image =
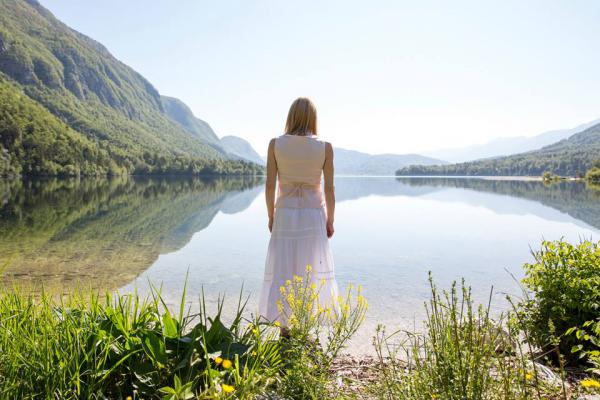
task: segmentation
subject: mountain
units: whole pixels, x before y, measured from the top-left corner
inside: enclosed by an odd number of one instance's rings
[[[512,175],[521,176],[540,176],[546,171],[563,176],[581,176],[591,167],[595,160],[600,159],[600,122],[580,132],[560,141],[537,150],[509,156],[463,163],[439,166],[411,166],[403,168],[397,171],[397,175],[407,176],[412,175],[422,176],[426,175],[479,176],[508,176]]]
[[[340,175],[394,175],[397,169],[406,166],[414,164],[423,165],[428,165],[447,164],[447,162],[441,160],[423,156],[416,154],[383,154],[373,155],[357,151],[334,147],[334,158],[335,174]],[[262,165],[266,165],[265,161],[247,141],[237,136],[224,136],[221,140],[222,147],[229,153],[241,158]]]
[[[403,167],[410,165],[430,165],[445,164],[446,162],[441,160],[423,156],[416,154],[383,154],[373,155],[361,152],[339,148],[334,148],[334,161],[335,173],[339,175],[394,175],[395,171]]]
[[[600,123],[600,118],[589,123],[583,124],[571,129],[566,129],[549,131],[532,137],[519,137],[499,138],[483,144],[467,146],[468,147],[439,150],[425,154],[435,158],[440,158],[455,163],[514,154],[535,150],[567,138],[592,126]]]
[[[222,150],[221,142],[213,130],[208,123],[194,116],[194,115],[187,105],[180,100],[172,97],[161,96],[161,101],[167,116],[181,125],[193,135],[197,137],[201,140],[220,150]]]
[[[221,143],[225,151],[238,157],[252,162],[261,165],[265,165],[265,162],[262,158],[254,149],[249,142],[239,137],[230,135],[221,138]]]
[[[161,97],[158,91],[141,75],[112,56],[106,48],[99,43],[63,24],[35,0],[0,0],[0,89],[3,95],[0,104],[0,175],[94,175],[136,173],[201,173],[208,174],[259,172],[259,167],[243,161],[230,159],[214,135],[207,131],[200,121],[177,120],[182,105]]]

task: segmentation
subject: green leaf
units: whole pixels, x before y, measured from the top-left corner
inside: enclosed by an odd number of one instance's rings
[[[167,363],[168,359],[165,349],[164,343],[157,335],[150,331],[147,331],[145,335],[143,342],[143,347],[146,353],[154,363],[160,367],[162,367]]]
[[[162,387],[164,388],[160,388],[159,390],[161,393],[172,394],[176,394],[176,390],[170,387]]]
[[[173,319],[169,313],[164,313],[162,317],[163,329],[163,333],[165,337],[170,338],[177,338],[179,335],[179,329],[177,321]]]

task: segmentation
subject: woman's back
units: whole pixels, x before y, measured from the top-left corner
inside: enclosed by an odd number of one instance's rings
[[[277,167],[278,180],[280,184],[299,184],[320,185],[323,168],[325,160],[325,149],[326,143],[318,139],[315,135],[307,136],[302,136],[286,134],[275,139],[274,150]]]

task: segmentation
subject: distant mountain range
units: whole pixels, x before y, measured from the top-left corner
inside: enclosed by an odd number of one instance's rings
[[[83,175],[132,174],[205,174],[256,173],[262,171],[262,167],[230,155],[207,123],[195,117],[184,103],[176,99],[162,96],[144,77],[112,56],[103,45],[63,24],[35,0],[1,0],[0,8],[0,176],[29,175]]]
[[[589,169],[596,160],[600,159],[600,122],[580,132],[538,150],[507,156],[462,163],[438,166],[429,166],[415,165],[399,169],[397,175],[407,176],[414,175],[418,176],[431,175],[472,176],[508,176],[512,175],[519,176],[541,176],[545,171],[564,176],[581,176]]]
[[[393,176],[396,170],[402,167],[415,164],[422,165],[448,164],[444,161],[415,154],[383,154],[373,155],[361,152],[334,147],[334,165],[336,175],[354,175]],[[261,164],[265,163],[264,158],[261,157],[246,140],[236,136],[226,136],[221,139],[222,144],[227,151],[244,159]]]
[[[334,166],[336,175],[394,175],[397,169],[410,165],[443,165],[448,163],[444,161],[416,154],[381,154],[373,155],[361,152],[339,148],[334,148]]]
[[[519,137],[498,138],[483,144],[434,151],[426,153],[427,156],[443,159],[453,163],[457,163],[495,157],[510,155],[539,149],[546,146],[567,138],[576,133],[581,132],[594,125],[600,123],[600,119],[599,119],[580,125],[574,128],[549,131],[535,136],[527,137],[523,136]]]

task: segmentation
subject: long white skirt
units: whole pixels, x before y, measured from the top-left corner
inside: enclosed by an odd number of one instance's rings
[[[322,208],[277,208],[275,213],[273,226],[267,254],[264,280],[259,303],[259,311],[261,316],[272,322],[278,321],[283,325],[287,325],[286,314],[281,316],[276,303],[281,299],[280,287],[285,285],[286,280],[293,280],[294,275],[310,279],[311,283],[315,283],[319,291],[319,304],[325,307],[336,301],[338,294],[338,290],[334,272],[334,264],[326,232],[326,213]],[[309,263],[313,269],[307,274],[306,267]]]

